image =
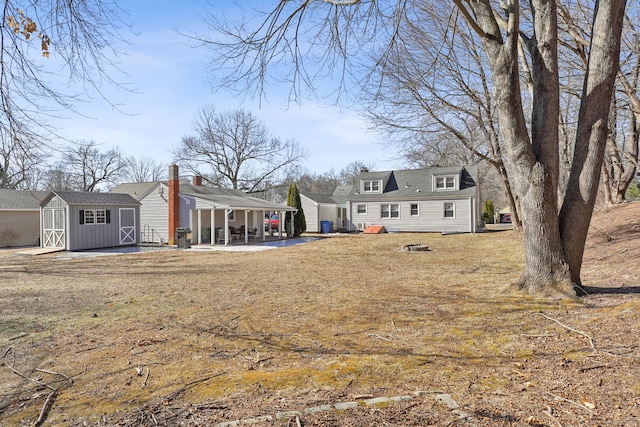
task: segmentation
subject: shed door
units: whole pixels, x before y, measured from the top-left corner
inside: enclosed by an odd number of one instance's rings
[[[65,213],[64,209],[43,209],[43,248],[65,248]]]
[[[131,208],[119,208],[119,226],[120,244],[136,244],[136,234],[135,213],[135,209]]]

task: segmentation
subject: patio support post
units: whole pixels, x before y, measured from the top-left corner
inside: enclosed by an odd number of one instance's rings
[[[288,230],[287,232],[287,236],[290,237],[294,234],[295,226],[295,213],[297,213],[297,211],[293,211],[295,212],[292,212],[290,228],[292,230]]]
[[[198,208],[197,213],[197,234],[196,232],[197,238],[197,244],[201,244],[202,242],[202,210]]]
[[[262,227],[262,232],[263,242],[266,241],[266,231],[264,230],[265,226],[266,211],[264,209],[262,212],[262,224],[261,229]],[[268,226],[268,230],[270,233],[270,219],[267,228]]]
[[[210,224],[211,222],[211,240],[210,245],[214,245],[214,241],[216,240],[215,229],[215,207],[213,206],[212,205],[210,213],[211,219]],[[218,243],[216,242],[215,242],[216,245]]]
[[[244,225],[245,223],[244,232],[244,236],[245,244],[248,244],[248,216],[249,210],[245,210],[245,214]]]
[[[225,241],[225,246],[227,246],[229,242],[229,215],[234,211],[231,209],[225,209],[225,225],[224,229]]]

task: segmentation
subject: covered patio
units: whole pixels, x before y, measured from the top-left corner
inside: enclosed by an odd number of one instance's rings
[[[191,239],[193,245],[228,245],[234,243],[248,243],[260,240],[264,242],[274,238],[270,225],[265,231],[265,219],[274,213],[280,218],[275,237],[281,240],[285,235],[290,236],[284,226],[284,220],[286,212],[297,212],[296,208],[282,205],[253,197],[241,197],[229,194],[225,195],[215,194],[190,194],[193,207],[189,210],[192,235]]]

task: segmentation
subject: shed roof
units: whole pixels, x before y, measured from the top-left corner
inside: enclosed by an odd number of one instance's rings
[[[44,191],[24,190],[4,189],[0,189],[0,210],[39,210],[40,202],[47,196],[48,192]]]
[[[83,192],[63,191],[54,190],[49,193],[40,205],[45,206],[53,197],[57,196],[69,205],[113,205],[134,206],[138,206],[141,204],[129,194],[115,193]]]

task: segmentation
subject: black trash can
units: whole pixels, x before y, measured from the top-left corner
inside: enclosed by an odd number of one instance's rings
[[[187,227],[177,227],[176,230],[176,237],[177,247],[180,249],[187,249],[191,247],[191,229]]]

